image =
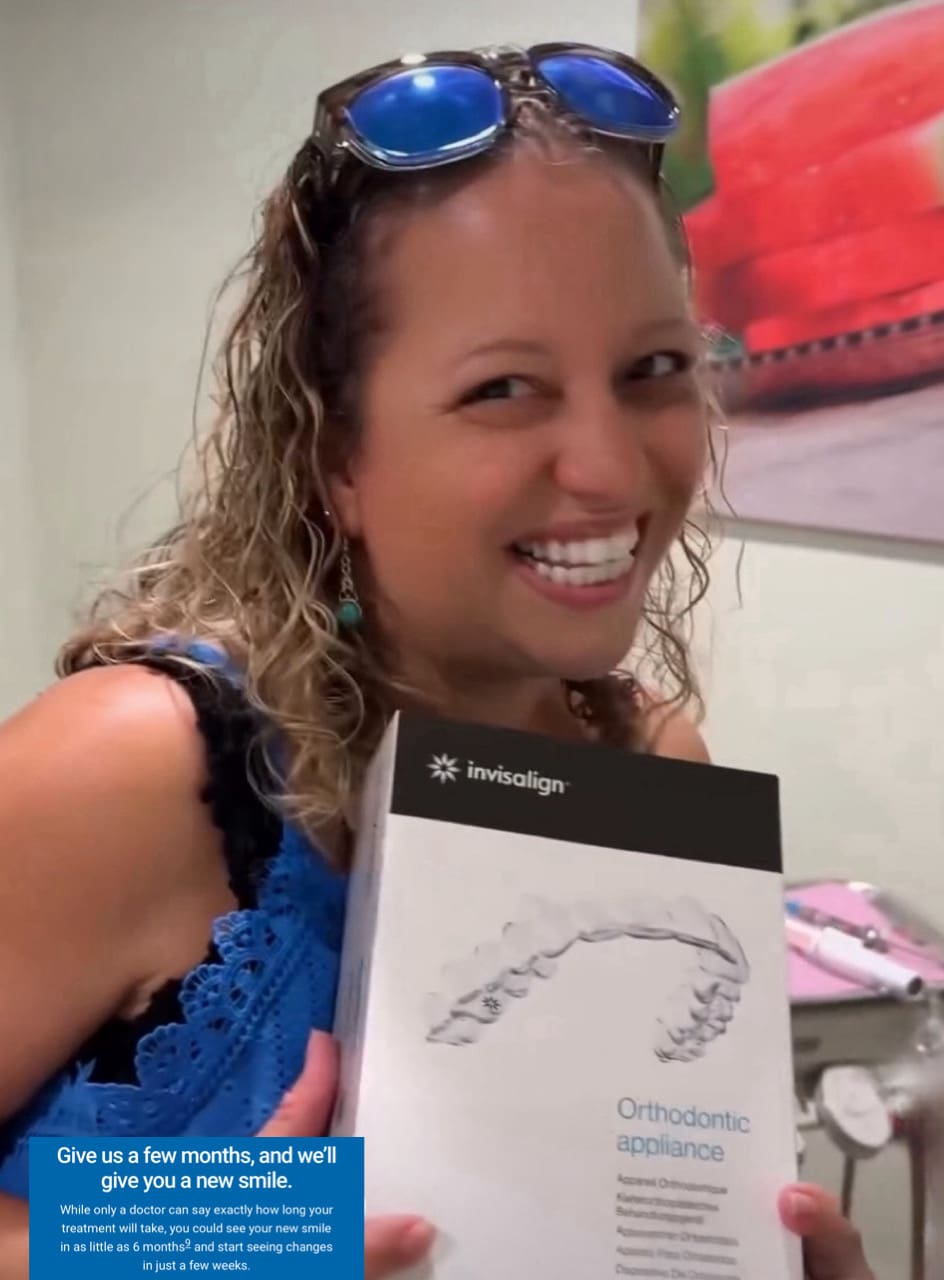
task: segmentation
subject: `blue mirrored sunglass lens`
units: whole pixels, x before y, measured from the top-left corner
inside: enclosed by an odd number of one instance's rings
[[[491,135],[502,122],[503,109],[500,91],[488,75],[474,68],[453,66],[422,65],[394,74],[361,92],[347,108],[347,115],[360,140],[372,153],[392,163],[415,163],[447,157],[451,152],[461,153]]]
[[[655,140],[664,139],[676,129],[677,113],[670,102],[643,79],[602,59],[584,54],[557,54],[542,59],[539,65],[540,72],[574,112],[601,128],[616,132],[637,132]]]

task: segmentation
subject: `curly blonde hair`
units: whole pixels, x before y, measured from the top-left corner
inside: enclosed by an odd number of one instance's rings
[[[326,481],[327,469],[355,444],[358,425],[358,388],[376,319],[368,279],[378,229],[392,213],[438,199],[496,155],[396,182],[365,172],[350,215],[327,251],[319,247],[319,196],[311,180],[314,154],[306,142],[263,205],[256,241],[229,278],[230,285],[245,277],[245,290],[215,364],[218,416],[196,450],[197,476],[175,526],[132,565],[124,582],[114,582],[94,600],[84,625],[62,646],[55,668],[63,676],[94,665],[132,661],[160,639],[200,639],[220,646],[239,667],[249,703],[259,714],[260,767],[252,769],[252,781],[263,798],[311,834],[339,817],[350,822],[364,767],[405,690],[398,687],[380,637],[369,624],[355,634],[339,631],[334,612],[338,594],[340,540]],[[651,585],[636,647],[638,662],[648,664],[662,704],[694,704],[701,712],[701,697],[689,657],[687,629],[692,609],[707,589],[708,533],[689,518],[678,539],[683,565],[668,557]],[[574,706],[606,741],[630,742],[634,734],[636,681],[615,675],[569,687]],[[575,128],[536,108],[518,120],[513,141],[530,140],[545,148],[574,144]],[[678,220],[667,212],[667,226],[678,231]],[[601,150],[581,137],[580,147]]]

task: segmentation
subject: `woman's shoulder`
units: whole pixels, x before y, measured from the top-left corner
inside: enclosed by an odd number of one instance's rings
[[[27,840],[40,864],[53,857],[66,875],[80,876],[93,869],[104,893],[124,891],[158,903],[166,890],[176,896],[219,879],[221,834],[232,880],[239,879],[252,850],[234,849],[234,824],[251,830],[256,844],[270,846],[281,824],[260,802],[248,777],[256,721],[241,690],[219,667],[169,654],[143,652],[120,661],[85,668],[60,679],[0,724],[0,776],[18,778],[18,787],[6,789],[0,801],[0,842],[6,849]]]
[[[163,902],[173,911],[180,904],[197,902],[203,916],[208,897],[221,907],[224,896],[251,905],[259,872],[279,846],[282,824],[274,810],[262,802],[250,773],[255,763],[258,720],[230,666],[216,653],[194,645],[187,651],[148,649],[129,653],[127,660],[94,665],[63,677],[0,725],[0,772],[20,778],[20,785],[0,798],[0,850],[27,842],[41,879],[57,864],[64,876],[79,880],[90,874],[99,892],[97,910],[124,895],[156,918]]]
[[[62,677],[0,724],[0,761],[10,766],[28,791],[41,790],[52,796],[64,796],[81,809],[98,806],[104,798],[135,793],[140,800],[172,791],[190,794],[199,785],[203,764],[194,706],[181,686],[144,665],[129,663],[94,667]]]
[[[153,919],[159,908],[218,875],[218,843],[201,798],[207,781],[206,756],[193,702],[179,684],[146,667],[130,664],[83,670],[56,682],[0,725],[0,776],[16,782],[3,788],[0,798],[0,848],[6,856],[17,856],[22,891],[32,885],[38,899],[54,910],[54,900],[72,894],[77,909],[116,929]]]

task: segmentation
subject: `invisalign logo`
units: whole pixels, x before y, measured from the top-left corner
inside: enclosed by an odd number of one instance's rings
[[[457,759],[441,754],[433,757],[428,766],[433,779],[443,784],[455,781],[458,775],[459,768]]]
[[[473,781],[488,782],[507,787],[536,791],[542,796],[565,793],[569,783],[557,778],[547,777],[534,770],[523,772],[514,772],[501,766],[483,766],[467,760],[463,775],[458,759],[442,754],[433,756],[428,766],[433,779],[443,784],[456,781],[461,776]]]

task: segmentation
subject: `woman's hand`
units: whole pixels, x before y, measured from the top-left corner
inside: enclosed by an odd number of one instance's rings
[[[310,1040],[302,1072],[290,1090],[285,1094],[276,1111],[257,1136],[265,1138],[323,1136],[330,1116],[337,1080],[337,1054],[333,1039],[325,1033],[314,1033]],[[428,1251],[434,1235],[432,1227],[421,1218],[403,1215],[368,1218],[365,1224],[365,1280],[381,1280],[421,1261]]]
[[[809,1280],[876,1280],[866,1261],[859,1234],[842,1215],[837,1201],[820,1188],[806,1184],[797,1184],[786,1189],[780,1198],[779,1209],[785,1226],[803,1239],[805,1271]]]

